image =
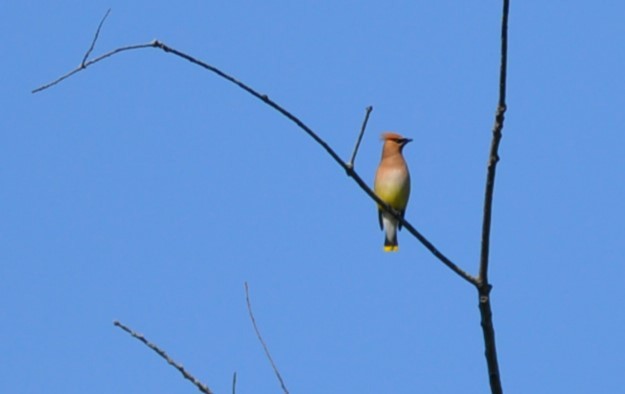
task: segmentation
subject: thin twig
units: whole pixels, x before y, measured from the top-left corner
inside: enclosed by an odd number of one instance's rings
[[[249,295],[249,290],[247,282],[245,282],[245,287],[247,307],[249,315],[251,320],[258,339],[260,342],[268,359],[279,382],[284,393],[289,394],[289,392],[276,365],[262,336],[259,330],[253,313]]]
[[[111,8],[109,8],[102,19],[101,20],[96,31],[90,47],[85,54],[82,60],[81,65],[84,69],[85,63],[93,50],[98,39],[100,31],[106,19],[110,13],[111,12]]]
[[[127,51],[146,48],[151,48],[155,47],[155,41],[149,43],[132,45],[127,46],[118,48],[104,54],[81,65],[67,73],[54,80],[35,89],[30,92],[32,93],[37,93],[47,89],[57,84],[90,66],[116,54]]]
[[[162,350],[157,346],[150,342],[142,335],[137,333],[125,325],[118,321],[114,321],[114,325],[120,328],[125,331],[133,337],[137,339],[143,343],[148,347],[154,351],[182,374],[184,378],[192,382],[202,393],[209,394],[213,394],[213,392],[205,385],[184,369],[184,367],[169,357],[166,352]]]
[[[361,129],[356,142],[352,155],[349,162],[347,164],[348,167],[353,168],[356,156],[363,136],[367,125],[370,114],[373,108],[372,106],[368,106],[366,109],[365,117],[362,124]]]
[[[236,372],[233,373],[232,388],[232,394],[236,394],[236,390],[237,374]]]
[[[480,262],[477,287],[481,320],[490,386],[492,394],[503,394],[497,354],[490,293],[492,288],[488,279],[490,235],[496,168],[499,158],[498,152],[503,130],[506,108],[507,51],[508,47],[508,28],[509,0],[503,0],[503,4],[501,28],[501,45],[499,91],[499,97],[497,106],[487,169],[484,205]]]

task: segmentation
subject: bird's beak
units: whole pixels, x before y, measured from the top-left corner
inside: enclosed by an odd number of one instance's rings
[[[413,139],[408,138],[404,138],[404,145],[413,141]]]

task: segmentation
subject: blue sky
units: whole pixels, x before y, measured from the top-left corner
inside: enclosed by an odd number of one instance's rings
[[[244,282],[249,282],[256,320],[292,393],[485,393],[488,387],[475,290],[450,272],[405,232],[400,233],[400,253],[384,254],[374,204],[310,138],[266,105],[206,71],[154,49],[128,53],[109,59],[36,96],[29,91],[78,65],[105,10],[113,8],[93,54],[129,44],[160,40],[235,75],[294,112],[348,160],[367,105],[375,107],[355,167],[365,179],[371,180],[380,155],[379,132],[392,129],[415,139],[405,152],[412,174],[412,195],[406,218],[456,263],[475,274],[477,269],[486,161],[497,96],[500,2],[350,1],[177,2],[151,1],[30,2],[9,0],[0,4],[2,106],[0,260],[0,393],[76,393],[197,392],[175,369],[111,324],[116,318],[153,340],[219,394],[229,392],[233,371],[238,373],[238,392],[281,392],[246,314]],[[491,274],[494,317],[505,393],[616,393],[625,386],[625,208],[625,78],[625,6],[622,2],[511,2],[508,104],[494,203]]]

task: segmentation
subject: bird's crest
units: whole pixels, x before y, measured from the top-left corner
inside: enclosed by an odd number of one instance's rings
[[[404,139],[404,137],[397,133],[393,132],[383,132],[380,137],[380,138],[382,141],[391,140],[399,140]]]

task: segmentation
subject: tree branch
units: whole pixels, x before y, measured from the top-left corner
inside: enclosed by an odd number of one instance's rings
[[[373,108],[372,106],[368,106],[365,113],[365,117],[362,124],[361,129],[356,142],[352,155],[349,162],[348,161],[347,165],[349,168],[353,168],[356,156],[363,136],[367,125],[370,114],[372,112]]]
[[[148,347],[154,351],[165,360],[169,364],[179,371],[183,376],[186,379],[193,383],[202,393],[207,394],[213,394],[213,392],[205,385],[184,369],[185,368],[169,357],[166,352],[162,350],[157,346],[150,342],[142,335],[135,332],[131,329],[118,321],[114,321],[113,324],[129,334],[136,339],[142,342]]]
[[[463,270],[449,259],[441,252],[424,236],[409,222],[406,220],[396,211],[385,202],[381,200],[359,175],[352,169],[347,169],[348,174],[368,196],[386,211],[390,213],[401,223],[403,227],[428,249],[435,257],[460,277],[469,283],[477,286],[477,279]]]
[[[85,54],[81,63],[81,67],[82,65],[84,68],[85,63],[93,50],[97,41],[98,40],[100,31],[106,19],[110,13],[111,12],[111,8],[109,8],[102,19],[101,20],[96,31],[90,47]]]
[[[500,67],[499,98],[497,106],[489,157],[488,161],[483,214],[482,241],[480,264],[478,278],[480,282],[488,283],[488,272],[491,220],[496,170],[499,159],[498,151],[501,139],[506,109],[506,88],[507,66],[507,39],[509,0],[504,0],[501,34],[501,52]]]
[[[31,93],[37,93],[47,89],[63,81],[68,78],[92,65],[112,56],[122,52],[146,48],[150,48],[154,47],[154,42],[150,42],[152,43],[139,44],[122,47],[115,49],[89,61],[81,63],[81,65],[67,73],[52,81],[46,84],[40,86],[31,91]]]
[[[488,279],[490,235],[496,168],[499,158],[498,152],[503,130],[506,108],[507,51],[508,47],[508,28],[509,0],[503,0],[501,31],[501,45],[499,91],[499,97],[496,111],[491,144],[487,168],[487,172],[484,203],[481,250],[479,270],[477,286],[481,319],[489,379],[492,394],[503,394],[497,354],[494,329],[490,299],[491,286]]]
[[[245,282],[245,286],[246,300],[248,312],[258,339],[260,342],[275,374],[280,384],[282,389],[285,394],[289,394],[289,392],[276,365],[262,336],[258,328],[252,309],[249,294],[249,290],[247,282]]]
[[[132,45],[115,49],[87,62],[66,74],[51,82],[34,89],[32,93],[40,92],[51,87],[94,64],[118,53],[136,49],[157,48],[184,59],[213,73],[237,86],[266,104],[293,122],[323,148],[337,164],[345,170],[348,176],[352,178],[364,192],[386,211],[390,213],[438,259],[460,277],[469,283],[476,285],[477,279],[460,268],[441,252],[406,220],[378,197],[369,187],[349,164],[343,161],[340,157],[330,146],[302,121],[283,107],[269,98],[266,94],[262,94],[249,86],[217,68],[156,40],[149,43]]]

